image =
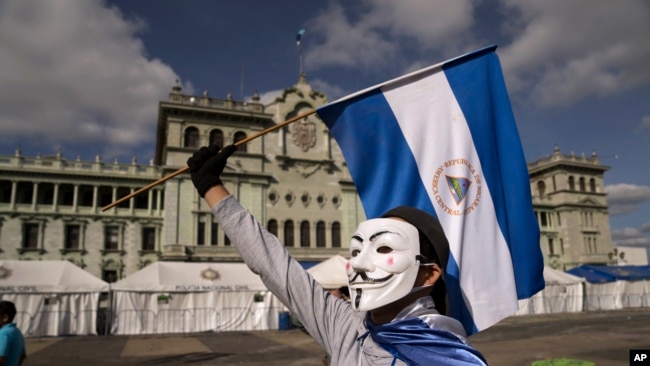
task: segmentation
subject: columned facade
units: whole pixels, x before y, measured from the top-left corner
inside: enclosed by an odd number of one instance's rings
[[[93,162],[77,160],[68,161],[61,155],[31,158],[22,156],[18,149],[14,156],[0,158],[0,254],[2,259],[43,260],[68,260],[100,278],[113,281],[158,259],[161,252],[161,232],[164,207],[162,187],[151,190],[141,196],[103,212],[102,208],[120,197],[126,195],[160,177],[160,168],[153,166],[143,166],[134,161],[130,164],[104,163],[98,155]]]
[[[573,153],[566,155],[561,153],[559,148],[555,147],[553,154],[529,165],[533,203],[541,232],[540,244],[546,264],[558,269],[565,270],[583,264],[607,265],[616,264],[609,259],[608,254],[613,250],[604,182],[604,173],[610,168],[601,164],[597,155],[593,153],[588,157],[583,154],[579,156]]]
[[[293,123],[260,136],[240,146],[230,159],[222,177],[225,186],[269,231],[274,232],[295,258],[302,262],[317,262],[338,254],[346,254],[349,234],[364,217],[360,203],[340,151],[326,127],[314,113]],[[167,174],[183,167],[193,152],[200,147],[215,143],[222,147],[256,135],[288,119],[305,114],[326,103],[325,96],[311,88],[302,74],[297,83],[283,91],[271,104],[261,105],[257,97],[246,103],[235,101],[229,97],[224,100],[209,97],[206,91],[201,98],[182,94],[179,84],[173,88],[168,100],[159,104],[158,132],[155,163]],[[210,210],[194,189],[188,173],[167,181],[165,187],[166,206],[162,260],[202,261],[241,261],[238,255],[211,215]]]

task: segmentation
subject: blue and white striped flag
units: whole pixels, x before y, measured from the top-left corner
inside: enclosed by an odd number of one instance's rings
[[[451,252],[445,278],[450,302],[450,315],[461,321],[469,335],[485,329],[518,310],[518,299],[528,298],[543,288],[543,260],[539,244],[539,228],[533,211],[528,171],[495,47],[490,46],[361,91],[321,107],[316,112],[329,128],[341,148],[368,218],[376,218],[391,208],[401,205],[409,205],[428,211],[439,219],[449,240]]]

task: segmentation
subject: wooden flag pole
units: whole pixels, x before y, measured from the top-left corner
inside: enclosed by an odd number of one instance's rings
[[[148,190],[160,184],[185,172],[189,170],[189,166],[186,166],[145,186],[103,207],[101,211],[105,211]],[[235,146],[240,146],[256,138],[294,122],[304,118],[316,112],[315,109],[289,119],[279,124],[270,127],[254,135],[241,140],[234,143]]]

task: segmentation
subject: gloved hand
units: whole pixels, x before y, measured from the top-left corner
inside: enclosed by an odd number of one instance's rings
[[[214,186],[223,185],[220,177],[225,167],[227,160],[236,149],[235,145],[226,146],[223,150],[217,145],[212,144],[208,147],[202,147],[187,160],[187,164],[191,173],[191,179],[201,197],[204,197],[206,192]]]

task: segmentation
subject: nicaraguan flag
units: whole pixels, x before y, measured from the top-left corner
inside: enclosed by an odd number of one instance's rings
[[[375,218],[397,205],[415,206],[431,213],[439,219],[449,240],[451,252],[446,274],[451,316],[461,321],[469,334],[485,329],[518,310],[518,299],[528,298],[543,288],[543,260],[539,244],[539,228],[533,211],[528,171],[495,47],[491,46],[361,91],[321,107],[317,112],[339,144],[361,199],[367,218]]]

